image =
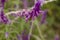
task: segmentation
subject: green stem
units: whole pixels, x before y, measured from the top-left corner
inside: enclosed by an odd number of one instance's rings
[[[37,26],[37,28],[39,32],[39,36],[40,36],[42,40],[45,40],[41,31],[39,26]]]
[[[31,26],[29,33],[28,40],[30,40],[30,36],[32,35],[33,24],[33,20],[30,22],[32,22],[30,28]]]

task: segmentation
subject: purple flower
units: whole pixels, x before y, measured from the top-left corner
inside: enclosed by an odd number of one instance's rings
[[[5,32],[5,38],[8,38],[9,34],[8,32]]]
[[[1,8],[0,13],[0,18],[2,21],[3,22],[6,24],[8,21],[7,17],[4,15],[4,6],[5,0],[1,0],[1,4],[2,4],[0,7]]]
[[[36,1],[41,3],[41,7],[43,5],[45,0],[38,0]]]
[[[28,5],[27,2],[27,0],[23,0],[24,8],[26,9]]]
[[[26,14],[26,18],[27,20],[32,19],[33,19],[39,15],[40,14],[39,10],[40,12],[40,2],[36,2],[36,3],[33,9],[28,12],[28,14]]]
[[[6,2],[4,1],[6,0],[1,0],[2,3]]]
[[[26,19],[25,17],[26,22],[29,20],[30,16],[29,14],[25,14]]]
[[[17,35],[18,40],[20,40],[21,39],[20,35]]]
[[[38,1],[35,5],[34,9],[35,11],[39,11],[41,6],[41,3],[39,2]]]
[[[1,17],[4,23],[7,24],[8,22],[8,20],[6,16],[3,16]]]
[[[41,20],[41,24],[43,24],[45,22],[46,16],[47,11],[43,11],[42,14]]]
[[[22,40],[28,40],[28,34],[26,32],[28,31],[24,30],[22,33]]]
[[[59,40],[59,35],[56,35],[55,38],[55,40]]]
[[[4,12],[2,10],[0,13],[0,16],[4,16]]]
[[[6,0],[1,0],[1,3],[4,8],[4,4]]]
[[[5,16],[3,11],[0,12],[0,19],[1,17],[0,21],[1,19],[3,23],[7,24],[8,20],[6,16]]]

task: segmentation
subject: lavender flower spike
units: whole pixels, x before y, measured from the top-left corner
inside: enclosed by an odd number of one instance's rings
[[[28,31],[24,30],[22,33],[22,40],[28,40],[28,34],[25,33]]]
[[[46,10],[42,12],[41,23],[41,24],[45,23],[46,19],[45,21],[46,17],[47,10]]]
[[[36,0],[41,3],[41,7],[43,5],[45,0]]]
[[[6,0],[1,0],[1,3],[4,8],[4,4]]]
[[[24,8],[26,9],[28,5],[27,0],[23,0]]]
[[[5,32],[5,38],[8,38],[9,33],[7,32]]]
[[[22,40],[19,34],[17,34],[17,38],[18,40]]]
[[[2,16],[4,17],[1,17],[4,23],[7,24],[9,20],[8,20],[6,16]]]
[[[6,24],[8,21],[7,17],[4,15],[4,6],[5,0],[1,0],[0,3],[1,1],[0,10],[0,19],[2,22]]]
[[[1,9],[0,13],[0,17],[1,19],[0,20],[4,23],[6,24],[8,21],[7,17],[5,16],[3,10]]]
[[[59,35],[55,35],[55,40],[59,40]]]

